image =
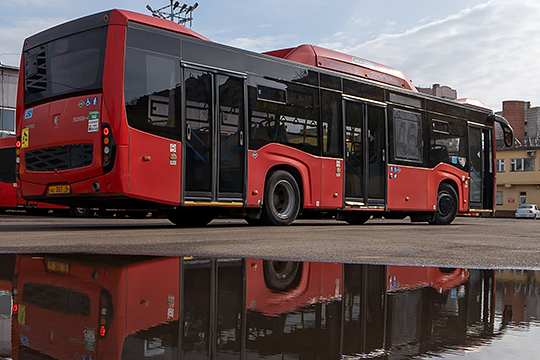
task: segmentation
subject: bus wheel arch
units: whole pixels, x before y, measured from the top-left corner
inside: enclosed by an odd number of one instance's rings
[[[289,225],[297,218],[302,206],[302,196],[301,177],[296,168],[284,166],[286,167],[273,167],[267,174],[264,189],[263,204],[261,218],[264,224],[269,225]]]
[[[429,222],[430,224],[441,225],[447,225],[453,222],[459,210],[459,194],[456,183],[449,181],[444,181],[439,184],[437,195],[437,208],[432,218]]]

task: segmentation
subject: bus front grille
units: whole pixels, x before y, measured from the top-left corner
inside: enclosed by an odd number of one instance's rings
[[[91,165],[93,161],[93,144],[74,144],[31,150],[25,153],[25,167],[27,171],[49,171],[73,169]]]

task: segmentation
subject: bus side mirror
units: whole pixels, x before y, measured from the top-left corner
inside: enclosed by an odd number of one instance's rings
[[[511,147],[513,146],[514,136],[513,130],[510,124],[505,118],[501,116],[496,114],[493,114],[488,116],[488,120],[494,121],[492,122],[495,123],[499,123],[503,131],[504,145],[507,147]]]
[[[513,144],[513,133],[512,129],[502,125],[504,137],[504,143],[506,147],[511,147]]]

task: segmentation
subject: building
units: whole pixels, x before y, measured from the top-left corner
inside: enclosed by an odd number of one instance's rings
[[[455,100],[457,97],[457,91],[447,86],[442,86],[439,84],[434,84],[433,83],[432,88],[428,88],[416,87],[419,92],[442,98],[450,100]]]
[[[3,137],[15,134],[15,113],[17,93],[17,86],[19,69],[16,67],[0,64],[0,137]]]
[[[525,203],[540,204],[540,107],[531,107],[530,102],[512,100],[503,102],[503,110],[500,114],[506,118],[514,129],[515,140],[513,148],[497,148],[497,192],[496,196],[497,216],[508,216],[513,217],[518,206]]]

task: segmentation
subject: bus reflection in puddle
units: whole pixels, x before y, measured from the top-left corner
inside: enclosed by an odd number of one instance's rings
[[[489,270],[308,262],[273,261],[257,259],[210,259],[167,257],[67,255],[16,255],[15,270],[4,270],[0,277],[4,293],[13,292],[13,303],[11,352],[13,359],[352,359],[372,358],[398,359],[424,355],[442,357],[457,354],[475,359],[490,353],[496,344],[499,358],[506,352],[518,358],[527,357],[534,349],[505,342],[507,331],[511,332],[525,343],[538,341],[537,305],[539,296],[538,271]],[[2,339],[9,344],[5,330]]]

